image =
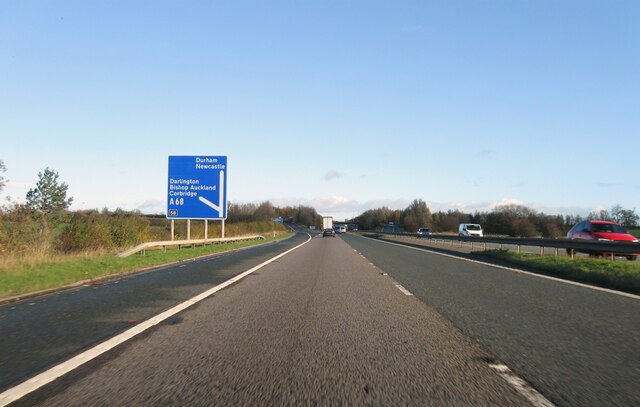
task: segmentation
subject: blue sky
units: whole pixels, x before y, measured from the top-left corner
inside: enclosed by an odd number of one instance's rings
[[[518,202],[549,213],[578,213],[618,204],[640,210],[640,178],[636,161],[640,151],[640,2],[634,1],[510,1],[200,1],[196,2],[130,1],[0,1],[0,158],[6,163],[9,184],[1,194],[21,201],[45,166],[57,170],[74,198],[73,208],[121,208],[161,214],[165,207],[168,154],[228,155],[229,199],[241,202],[271,201],[278,205],[308,204],[323,214],[349,218],[378,205],[403,208],[414,198],[424,198],[432,209],[488,210],[499,203]]]

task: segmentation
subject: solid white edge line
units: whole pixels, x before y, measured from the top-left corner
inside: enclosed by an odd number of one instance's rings
[[[503,364],[489,364],[489,367],[493,369],[519,393],[532,403],[535,407],[556,407],[553,403],[532,387],[525,381],[512,372],[509,367]]]
[[[425,252],[464,261],[478,264],[528,275],[539,278],[551,280],[557,282],[608,293],[626,297],[637,300],[640,300],[640,296],[633,294],[595,286],[573,281],[545,275],[530,272],[515,268],[503,266],[477,260],[468,259],[463,257],[442,253],[436,251],[408,246],[398,243],[391,242],[363,236],[360,237],[377,241],[383,243],[397,246],[408,249]]]
[[[311,237],[307,232],[308,240],[226,281],[186,301],[127,330],[64,362],[51,368],[44,372],[0,394],[0,407],[3,407],[19,399],[79,367],[154,326],[225,288],[231,285],[263,267],[299,248],[311,241]]]

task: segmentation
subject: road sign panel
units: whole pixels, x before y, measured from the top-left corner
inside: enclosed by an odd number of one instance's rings
[[[227,165],[227,156],[169,156],[168,163],[167,218],[176,219],[227,219],[227,193],[226,189]]]

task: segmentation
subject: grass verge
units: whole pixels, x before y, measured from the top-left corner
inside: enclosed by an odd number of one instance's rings
[[[211,254],[223,252],[266,243],[290,237],[294,233],[281,233],[277,237],[267,236],[265,240],[257,240],[219,244],[195,248],[171,249],[164,252],[160,250],[148,251],[145,256],[135,255],[124,258],[119,258],[113,253],[59,256],[45,260],[35,262],[31,261],[14,261],[4,264],[0,264],[0,300],[29,293],[62,287],[81,281],[98,279],[119,274],[129,273],[152,267]]]
[[[504,250],[489,250],[472,254],[482,258],[496,259],[507,263],[519,265],[528,268],[545,272],[550,275],[575,281],[594,284],[604,287],[632,293],[640,294],[640,262],[614,261],[586,258],[577,258],[573,260],[562,257],[546,256],[542,257],[535,254],[516,253]]]

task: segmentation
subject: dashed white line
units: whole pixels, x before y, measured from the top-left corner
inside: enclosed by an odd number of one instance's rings
[[[261,268],[290,253],[311,241],[311,237],[308,233],[308,240],[224,282],[158,315],[147,320],[124,332],[40,374],[0,394],[0,407],[4,407],[17,400],[79,367],[154,326],[197,303],[207,298],[215,293],[240,280]]]
[[[393,285],[397,288],[403,293],[408,296],[412,296],[413,294],[408,290],[398,283],[396,282],[394,282]]]
[[[497,371],[499,375],[513,387],[536,407],[556,407],[553,403],[532,387],[525,381],[519,377],[504,364],[489,364],[489,367]]]

